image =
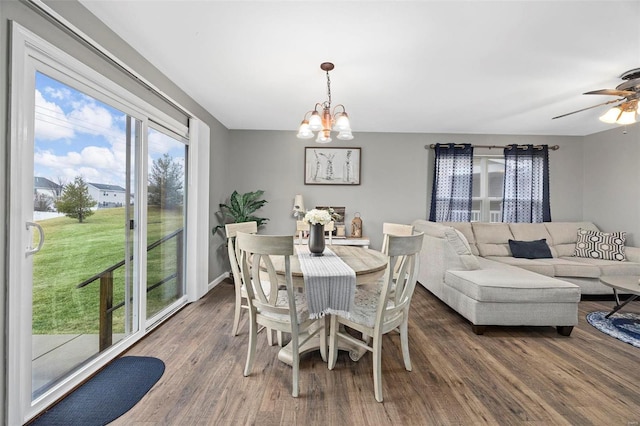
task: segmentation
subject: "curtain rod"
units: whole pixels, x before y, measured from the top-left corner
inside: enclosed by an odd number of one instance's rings
[[[502,149],[511,149],[511,146],[507,145],[471,145],[475,148]],[[553,150],[559,150],[559,145],[548,146],[548,149]],[[436,145],[432,144],[430,145],[425,145],[425,149],[435,149]],[[453,144],[455,148],[464,148],[466,145],[458,144]],[[517,145],[518,148],[525,149],[529,146],[525,145]],[[542,149],[542,145],[534,145],[533,147],[536,149]],[[441,144],[444,145],[448,145],[450,144]],[[448,146],[445,148],[449,148]]]

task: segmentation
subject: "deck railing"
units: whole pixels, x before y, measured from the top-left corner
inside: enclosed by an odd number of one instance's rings
[[[75,286],[79,289],[85,287],[98,280],[100,281],[99,324],[99,350],[101,351],[111,346],[112,342],[113,318],[113,312],[125,305],[126,301],[124,300],[114,306],[113,303],[113,276],[114,272],[126,264],[126,258],[110,267]],[[183,249],[184,243],[183,228],[181,228],[154,242],[147,247],[147,252],[176,237],[176,271],[160,280],[147,288],[146,293],[174,279],[177,279],[176,288],[178,289],[182,288],[184,265]]]

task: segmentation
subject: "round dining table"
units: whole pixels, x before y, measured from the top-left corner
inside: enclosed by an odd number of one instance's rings
[[[384,275],[388,260],[388,256],[378,251],[354,246],[327,246],[328,249],[332,251],[350,267],[354,270],[356,277],[356,285],[363,285],[374,284]],[[290,265],[292,273],[293,284],[298,287],[304,287],[304,278],[298,257],[295,255],[290,257]],[[319,339],[311,339],[299,347],[299,352],[301,354],[319,350],[320,344]],[[279,360],[290,365],[292,364],[292,355],[290,345],[286,345],[279,352],[278,356]],[[275,256],[272,259],[276,273],[284,276],[284,258]],[[354,360],[363,354],[356,354],[357,350],[352,356]],[[353,350],[350,347],[340,348],[338,349]],[[329,321],[325,321],[325,328]]]

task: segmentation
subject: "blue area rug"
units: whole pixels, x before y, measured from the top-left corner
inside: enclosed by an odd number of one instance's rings
[[[587,314],[586,318],[589,323],[599,330],[609,335],[634,346],[640,348],[640,314],[617,312],[607,319],[604,317],[609,313],[597,311]]]
[[[48,425],[81,426],[106,425],[122,415],[130,409],[148,392],[164,373],[165,367],[163,361],[152,357],[126,356],[113,361],[97,374],[35,420],[32,425],[43,426]]]

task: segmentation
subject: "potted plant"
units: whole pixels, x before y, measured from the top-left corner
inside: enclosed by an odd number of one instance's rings
[[[262,189],[257,191],[240,194],[234,190],[229,199],[229,204],[219,203],[220,210],[216,213],[221,217],[221,224],[213,228],[212,233],[214,234],[220,229],[224,229],[225,224],[230,223],[235,223],[255,221],[259,227],[269,220],[268,218],[258,217],[253,214],[268,202],[261,198],[265,192]]]

